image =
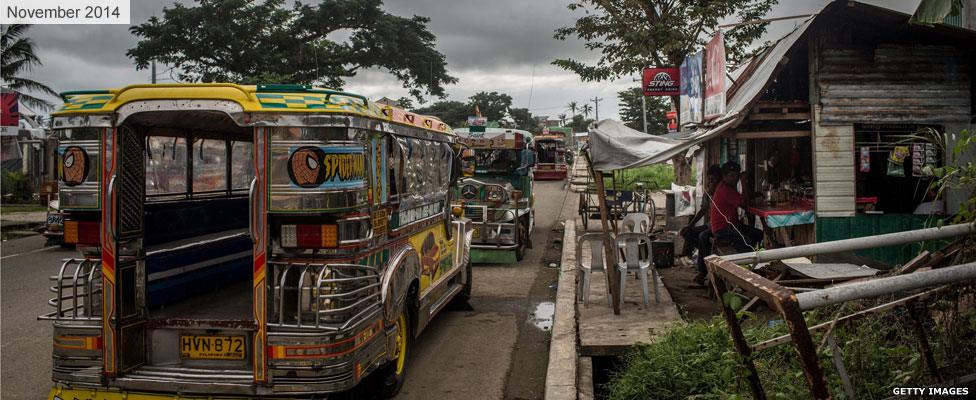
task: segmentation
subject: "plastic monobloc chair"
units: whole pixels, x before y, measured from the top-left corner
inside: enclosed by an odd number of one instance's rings
[[[610,281],[606,269],[606,264],[604,254],[604,242],[602,233],[588,233],[580,236],[577,241],[576,252],[576,257],[577,263],[582,274],[579,284],[580,290],[580,295],[583,299],[584,307],[588,306],[588,301],[590,290],[590,280],[592,272],[597,271],[602,272],[606,281],[607,301],[612,307],[612,299],[610,293]],[[589,257],[589,262],[585,263],[582,254],[582,247],[583,243],[589,243],[590,252]]]
[[[650,269],[652,273],[654,291],[655,303],[659,303],[658,287],[657,283],[658,277],[657,270],[652,265],[649,237],[644,233],[631,232],[629,233],[621,233],[616,238],[616,247],[623,250],[624,255],[623,259],[617,261],[617,268],[620,274],[620,302],[623,303],[625,290],[627,272],[637,272],[642,285],[643,295],[643,303],[645,307],[648,305],[648,293],[647,270]]]
[[[642,213],[628,213],[624,218],[620,226],[621,228],[621,233],[634,232],[649,234],[652,226],[650,217],[646,214]]]

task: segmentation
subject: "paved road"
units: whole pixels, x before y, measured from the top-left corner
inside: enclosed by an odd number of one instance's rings
[[[564,182],[536,182],[536,224],[532,234],[533,247],[522,262],[510,265],[480,264],[474,266],[471,310],[448,310],[438,316],[416,342],[409,366],[408,378],[398,399],[543,399],[548,356],[552,310],[546,307],[554,302],[556,270],[545,267],[549,262],[559,260],[559,250],[549,246],[549,236],[561,239],[561,221],[575,213],[575,209],[563,211],[567,192],[563,188]],[[534,315],[539,308],[543,321]],[[553,228],[558,228],[560,233],[550,235]],[[549,318],[549,327],[545,326],[545,318]]]
[[[544,319],[552,317],[545,304],[554,300],[556,271],[546,267],[548,262],[558,260],[558,248],[549,247],[550,237],[561,238],[561,233],[551,234],[553,228],[561,229],[560,222],[576,211],[563,209],[566,193],[561,182],[537,182],[536,187],[536,225],[532,235],[534,246],[521,263],[510,265],[475,265],[473,278],[474,284],[470,308],[444,310],[432,323],[416,342],[409,364],[408,380],[398,399],[460,398],[468,400],[481,399],[542,399],[550,335]],[[37,321],[35,317],[49,311],[46,301],[50,298],[48,276],[55,274],[63,258],[74,256],[75,252],[45,246],[43,237],[36,236],[3,242],[0,263],[0,315],[2,352],[1,356],[0,399],[35,399],[44,397],[51,384],[50,377],[51,327],[49,322]]]

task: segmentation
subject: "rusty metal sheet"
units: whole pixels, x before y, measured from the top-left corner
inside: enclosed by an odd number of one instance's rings
[[[877,274],[879,270],[862,265],[839,263],[807,264],[799,263],[783,262],[792,273],[808,278],[817,279],[850,279],[873,276]]]

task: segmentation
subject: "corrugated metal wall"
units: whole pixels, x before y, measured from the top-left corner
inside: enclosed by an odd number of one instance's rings
[[[821,124],[856,123],[940,123],[969,120],[971,111],[970,72],[967,58],[951,46],[938,46],[881,45],[874,49],[862,48],[824,49],[820,55],[818,83],[820,103],[823,107]]]

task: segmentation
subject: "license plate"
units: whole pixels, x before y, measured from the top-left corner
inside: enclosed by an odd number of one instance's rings
[[[50,213],[52,214],[47,214],[47,224],[50,225],[54,225],[61,226],[63,225],[63,221],[64,219],[63,214],[57,213]]]
[[[243,336],[219,336],[197,335],[181,335],[180,340],[180,350],[182,358],[191,359],[234,360],[243,360],[245,356],[245,340]]]

